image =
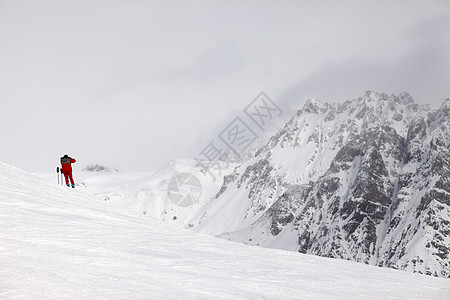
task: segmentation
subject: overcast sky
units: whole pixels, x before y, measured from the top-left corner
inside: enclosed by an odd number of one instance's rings
[[[100,163],[125,171],[157,169],[172,158],[193,158],[262,91],[284,110],[302,105],[307,98],[314,97],[326,102],[349,100],[363,95],[368,90],[390,93],[409,92],[419,104],[440,105],[450,94],[450,0],[324,1],[172,1],[116,0],[38,1],[0,0],[0,97],[1,101],[0,134],[0,161],[34,172],[53,171],[59,163],[59,157],[67,153],[78,160],[75,170],[79,170],[91,163]]]

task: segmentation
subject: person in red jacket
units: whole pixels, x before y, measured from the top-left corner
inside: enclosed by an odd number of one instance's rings
[[[75,188],[75,185],[72,174],[72,170],[71,163],[75,163],[77,161],[66,154],[60,159],[61,163],[61,167],[62,165],[61,171],[64,175],[66,183],[67,186],[70,187],[69,180],[70,178],[70,181],[72,188]]]

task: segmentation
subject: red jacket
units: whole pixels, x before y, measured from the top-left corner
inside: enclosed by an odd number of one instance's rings
[[[62,157],[61,156],[61,160],[62,172],[64,173],[73,171],[72,170],[71,163],[75,163],[76,161],[76,160],[70,157],[66,156]]]

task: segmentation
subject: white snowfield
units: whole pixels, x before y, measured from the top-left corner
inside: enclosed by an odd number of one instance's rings
[[[144,215],[117,208],[106,202],[79,190],[57,185],[7,165],[0,163],[0,299],[259,299],[450,299],[450,279],[436,278],[348,262],[271,249],[252,247],[187,231]]]

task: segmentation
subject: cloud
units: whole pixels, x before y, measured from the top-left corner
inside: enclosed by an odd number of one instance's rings
[[[0,134],[8,146],[0,149],[1,160],[29,170],[45,169],[65,151],[80,158],[79,162],[102,162],[120,169],[154,169],[173,157],[192,157],[221,132],[259,92],[264,91],[281,106],[314,97],[329,101],[342,101],[360,96],[368,89],[391,93],[408,91],[421,102],[439,101],[448,96],[449,61],[448,17],[442,14],[449,6],[448,1],[401,0],[397,1],[284,1],[282,5],[271,1],[154,1],[84,0],[71,3],[64,1],[4,1],[0,2],[0,33],[3,42],[0,48],[0,95],[3,115],[0,128]],[[25,155],[32,148],[33,156]]]
[[[238,71],[243,69],[245,65],[245,59],[244,54],[240,51],[238,46],[233,42],[227,41],[223,41],[209,48],[202,52],[194,63],[188,67],[176,73],[177,76],[199,79],[204,83],[216,79],[234,76]]]
[[[434,105],[438,105],[446,98],[450,97],[450,87],[448,79],[450,78],[450,15],[442,15],[435,18],[426,20],[418,24],[408,31],[405,36],[408,42],[411,46],[410,50],[399,62],[396,66],[393,73],[398,76],[396,82],[405,89],[409,89],[415,98],[421,103],[430,103]]]
[[[359,97],[367,90],[375,90],[380,92],[391,93],[409,92],[418,103],[439,106],[445,98],[450,97],[450,86],[448,82],[450,75],[450,35],[450,16],[442,15],[435,18],[425,20],[408,29],[395,44],[384,46],[405,49],[401,57],[387,56],[382,60],[371,60],[358,55],[349,59],[337,60],[329,60],[324,63],[315,71],[311,73],[307,77],[291,87],[283,94],[281,102],[285,105],[299,105],[308,98],[318,98],[327,102],[345,101]]]

